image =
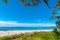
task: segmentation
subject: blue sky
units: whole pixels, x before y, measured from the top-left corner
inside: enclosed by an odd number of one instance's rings
[[[19,26],[22,24],[23,25],[28,26],[26,25],[32,26],[36,26],[38,23],[38,27],[39,26],[43,25],[42,24],[47,26],[48,25],[49,26],[54,25],[55,21],[56,20],[50,20],[49,17],[52,16],[52,12],[51,11],[54,7],[57,1],[58,0],[49,0],[49,4],[50,8],[47,7],[43,2],[39,5],[35,6],[30,6],[32,7],[22,5],[22,3],[17,0],[9,0],[8,5],[4,4],[5,3],[1,1],[3,0],[0,0],[0,26],[12,26],[14,23],[15,27],[16,25]],[[40,0],[42,1],[44,0]],[[39,24],[40,24],[41,25],[39,25]]]

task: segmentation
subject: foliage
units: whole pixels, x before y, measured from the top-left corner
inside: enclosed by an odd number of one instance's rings
[[[8,36],[3,36],[5,37],[0,37],[0,40],[13,40]]]
[[[23,5],[28,6],[32,6],[39,5],[39,3],[42,3],[41,0],[29,0],[31,1],[27,0],[29,1],[25,0],[19,0],[19,3],[20,1]],[[49,8],[50,8],[49,5],[48,1],[49,3],[49,0],[43,0],[43,1],[48,7]],[[56,6],[60,6],[60,0],[58,0],[58,3],[57,1]],[[3,2],[7,4],[8,2],[8,0],[3,0]]]
[[[8,2],[8,0],[3,0],[3,2],[7,4]]]
[[[60,33],[59,31],[57,35],[57,30],[55,29],[52,31],[46,31],[48,32],[44,31],[37,32],[27,33],[22,33],[17,35],[16,33],[16,35],[8,36],[0,37],[0,40],[60,40]]]

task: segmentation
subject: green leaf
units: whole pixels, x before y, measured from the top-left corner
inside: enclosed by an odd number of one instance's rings
[[[57,4],[56,5],[56,6],[60,6],[60,0],[58,0]]]
[[[25,0],[21,0],[22,4],[27,5],[27,2]]]
[[[3,0],[3,2],[7,4],[8,2],[8,0]]]
[[[45,4],[49,7],[47,8],[50,8],[48,2],[48,0],[44,0]]]

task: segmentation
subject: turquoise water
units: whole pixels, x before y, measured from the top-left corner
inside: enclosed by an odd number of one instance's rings
[[[55,27],[0,27],[0,30],[51,30]]]

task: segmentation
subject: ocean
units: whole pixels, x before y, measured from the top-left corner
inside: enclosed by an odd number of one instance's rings
[[[11,30],[51,30],[55,28],[53,27],[0,27],[0,31],[4,31]]]

